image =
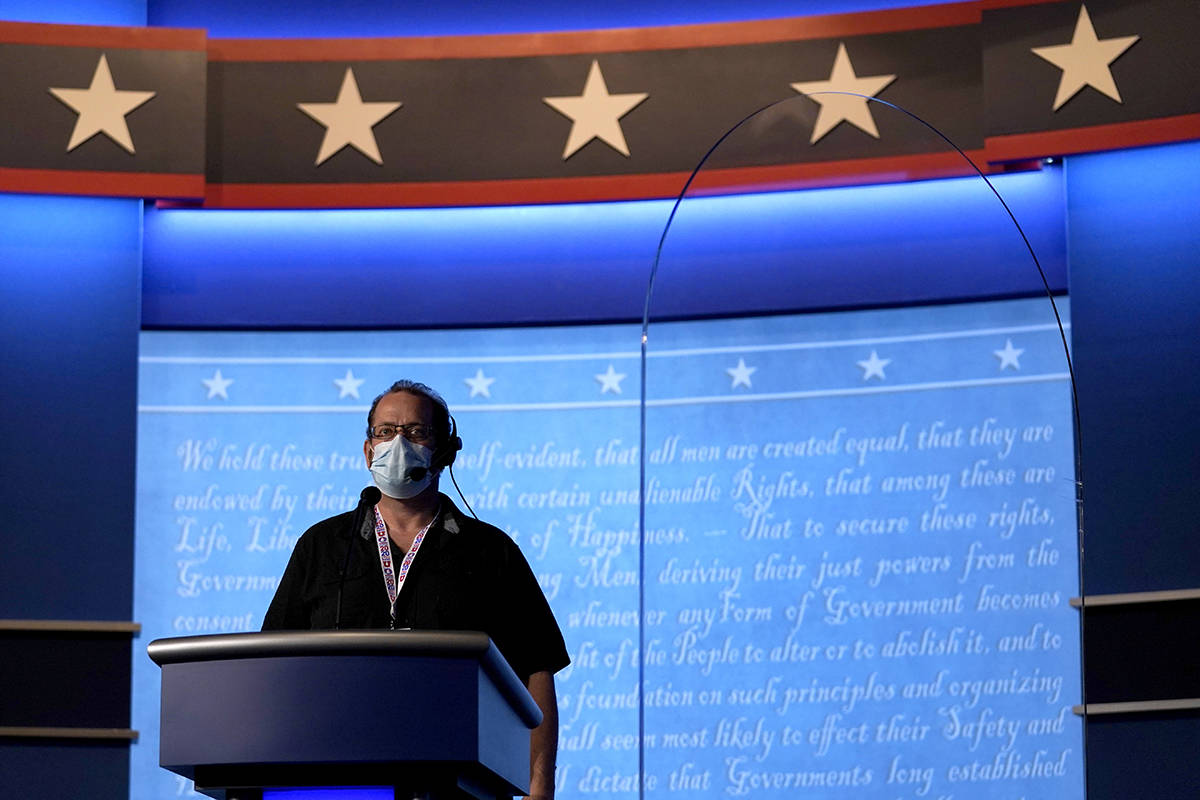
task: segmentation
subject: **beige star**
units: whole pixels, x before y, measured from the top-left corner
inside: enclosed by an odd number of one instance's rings
[[[544,102],[573,121],[570,133],[562,157],[564,161],[593,139],[598,138],[628,158],[630,153],[619,122],[622,117],[648,97],[648,93],[610,94],[597,60],[593,61],[581,96],[543,97]]]
[[[326,131],[314,165],[319,165],[346,146],[352,146],[377,164],[383,163],[372,128],[401,106],[402,102],[363,102],[352,68],[347,68],[336,101],[331,103],[297,103],[299,109],[324,126]]]
[[[1062,70],[1059,86],[1052,109],[1056,111],[1082,89],[1089,85],[1117,102],[1123,102],[1108,66],[1137,41],[1141,37],[1134,35],[1102,40],[1098,39],[1085,5],[1082,4],[1070,44],[1032,48],[1032,52]]]
[[[814,144],[844,120],[849,122],[875,138],[880,137],[868,105],[868,100],[896,79],[896,75],[856,76],[844,44],[840,43],[829,79],[824,81],[799,82],[790,84],[795,91],[808,95],[821,106],[809,143]]]
[[[155,96],[156,92],[148,91],[116,90],[106,57],[102,53],[88,89],[50,88],[50,93],[79,114],[67,147],[67,153],[97,134],[103,133],[116,143],[132,154],[136,151],[124,116]]]

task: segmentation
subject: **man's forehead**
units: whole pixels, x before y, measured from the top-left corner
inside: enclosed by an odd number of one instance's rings
[[[385,395],[380,401],[375,414],[386,413],[393,414],[398,413],[415,414],[425,417],[432,418],[433,412],[433,402],[425,396],[405,391],[397,391]]]

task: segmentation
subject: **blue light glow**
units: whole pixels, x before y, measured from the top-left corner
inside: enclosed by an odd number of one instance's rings
[[[939,4],[926,0],[811,0],[801,6],[786,0],[762,0],[752,5],[730,0],[679,1],[646,3],[633,0],[599,3],[491,3],[480,0],[458,0],[448,3],[418,3],[386,4],[360,0],[344,0],[332,15],[328,4],[311,0],[266,0],[251,4],[230,0],[211,0],[202,4],[186,0],[152,0],[148,14],[153,25],[207,28],[212,37],[350,37],[460,35],[575,30],[691,24],[854,12],[879,9]]]
[[[51,3],[44,0],[6,0],[0,8],[0,18],[5,20],[44,23],[139,26],[147,24],[147,0],[55,0]]]
[[[8,389],[0,400],[6,476],[0,496],[8,531],[28,530],[46,513],[38,494],[55,478],[53,465],[15,467],[28,453],[78,448],[103,455],[103,464],[79,491],[66,492],[55,502],[58,512],[73,518],[86,517],[105,530],[123,530],[132,525],[134,417],[139,300],[141,200],[0,194],[0,344]],[[76,576],[65,573],[55,559],[46,559],[8,537],[4,540],[5,580],[0,580],[0,604],[10,616],[41,615],[72,619],[124,618],[129,612],[131,592],[131,540],[114,535],[79,543],[78,555],[111,582],[102,593],[74,591]],[[61,421],[78,416],[80,397],[88,397],[88,413],[101,422],[66,432]]]
[[[640,320],[648,276],[671,201],[444,209],[279,211],[150,210],[146,217],[144,323],[153,327],[414,327]],[[1020,294],[1040,287],[1035,271],[1002,207],[980,179],[956,179],[905,184],[687,199],[678,216],[665,253],[671,259],[663,277],[687,274],[688,292],[665,289],[656,300],[656,313],[677,317],[749,313],[843,305],[846,286],[871,264],[888,266],[873,302],[883,304],[938,299],[938,291],[957,298]],[[993,178],[1023,224],[1056,288],[1065,288],[1065,240],[1060,169]],[[800,260],[824,270],[794,296],[782,296],[774,277]],[[745,273],[759,276],[726,293],[725,267],[709,256],[736,247]],[[420,287],[382,303],[382,286]],[[979,243],[971,250],[969,270],[962,261],[961,241],[968,237]],[[928,266],[936,244],[947,280]],[[913,285],[916,273],[931,276]]]
[[[392,787],[319,787],[315,788],[292,788],[264,789],[262,793],[263,800],[393,800],[394,792]]]

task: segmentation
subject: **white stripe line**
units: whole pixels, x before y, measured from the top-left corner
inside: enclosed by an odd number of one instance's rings
[[[641,357],[638,351],[476,356],[353,357],[225,357],[203,356],[139,356],[139,362],[149,364],[203,364],[280,365],[427,364],[526,363],[569,361],[634,359]],[[1059,330],[1056,324],[1033,325],[953,331],[899,336],[757,345],[650,350],[646,353],[649,358],[664,358],[731,353],[750,353],[862,346],[1052,331]],[[1063,329],[1070,330],[1070,323],[1065,323]]]
[[[790,392],[737,395],[718,397],[673,398],[647,401],[647,407],[654,407],[719,403],[754,402],[830,397],[901,393],[947,389],[973,388],[1006,384],[1019,384],[1061,381],[1069,380],[1069,373],[1052,373],[1011,378],[978,379],[959,381],[942,381],[903,385],[821,390],[810,390]]]
[[[942,381],[890,386],[884,385],[854,388],[809,390],[789,392],[656,399],[647,401],[647,407],[756,402],[847,396],[858,396],[952,389],[976,388],[989,386],[1052,382],[1069,380],[1069,373],[1051,373],[1039,375],[955,381]],[[196,405],[175,406],[157,405],[138,405],[138,413],[211,413],[216,414],[239,413],[352,413],[363,414],[368,410],[368,406],[296,406]],[[453,413],[540,411],[638,407],[639,403],[636,399],[484,405],[455,405],[451,407]]]
[[[647,353],[649,357],[662,356],[674,357],[692,355],[784,351],[874,345],[941,340],[1022,333],[1032,333],[1058,330],[1058,326],[1053,324],[1005,328],[981,329],[886,337],[760,345],[746,347],[733,345],[720,347],[670,350]],[[1065,324],[1063,329],[1070,329],[1069,324]]]
[[[224,406],[188,405],[175,406],[163,405],[138,405],[138,413],[251,413],[347,413],[366,414],[370,406],[331,406],[309,405],[286,406],[260,405],[228,405]]]
[[[538,362],[569,361],[574,360],[638,358],[640,354],[636,351],[586,354],[543,354],[488,356],[437,356],[403,357],[233,357],[228,358],[204,356],[139,356],[139,363],[184,364],[218,364],[269,365],[273,364],[302,365],[315,365],[330,364],[343,365],[366,364],[422,364]]]
[[[139,413],[212,413],[217,414],[240,413],[254,414],[263,413],[346,413],[367,414],[369,406],[352,407],[348,406],[256,406],[240,405],[218,406],[189,405],[183,406],[149,405],[138,405]],[[516,404],[500,404],[489,406],[451,406],[452,413],[486,412],[540,410],[563,410],[610,407],[638,407],[639,401],[635,399],[620,401],[592,401]]]

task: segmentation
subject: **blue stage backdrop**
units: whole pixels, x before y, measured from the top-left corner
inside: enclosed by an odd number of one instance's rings
[[[1078,592],[1070,396],[1061,342],[1043,299],[653,325],[648,342],[644,559],[639,560],[640,329],[633,325],[406,332],[224,333],[149,332],[141,340],[135,612],[147,637],[256,630],[297,537],[314,521],[351,508],[369,479],[361,452],[367,405],[399,376],[421,380],[445,392],[465,443],[453,472],[477,514],[508,531],[525,552],[559,619],[574,663],[560,675],[559,797],[634,796],[638,790],[639,668],[644,676],[645,793],[700,798],[1083,798],[1081,728],[1070,707],[1080,698],[1077,616],[1067,601]],[[142,657],[135,660],[133,798],[187,795],[191,787],[156,766],[158,669]]]

